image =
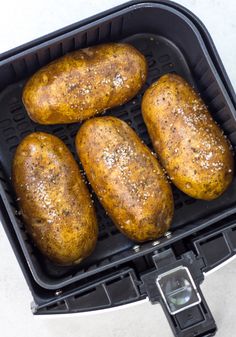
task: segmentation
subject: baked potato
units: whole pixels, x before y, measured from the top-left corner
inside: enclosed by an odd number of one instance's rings
[[[113,117],[98,117],[86,121],[81,127],[76,136],[76,149],[89,181],[103,206],[120,231],[131,239],[140,242],[155,239],[161,236],[167,231],[170,226],[173,214],[173,198],[171,188],[157,160],[146,145],[144,145],[134,131],[125,122]]]
[[[109,43],[83,49],[69,53],[62,57],[54,61],[37,71],[27,82],[23,91],[23,103],[31,119],[36,122],[42,124],[56,124],[80,122],[97,114],[101,113],[110,108],[118,106],[126,102],[135,96],[145,82],[147,74],[147,64],[145,58],[139,51],[129,44],[119,43]]]
[[[173,74],[168,74],[163,76],[149,87],[145,93],[142,100],[142,114],[155,150],[158,155],[161,162],[174,184],[181,190],[188,195],[194,198],[206,200],[211,200],[217,198],[225,191],[232,181],[234,168],[233,152],[230,149],[230,144],[219,127],[213,119],[203,101],[197,93],[184,79],[177,75]]]
[[[63,142],[58,138],[52,135],[41,132],[37,132],[26,136],[18,146],[14,157],[12,169],[12,179],[16,194],[18,198],[19,205],[26,228],[39,250],[51,260],[58,264],[65,265],[76,264],[93,252],[97,239],[98,229],[96,217],[92,201],[81,175],[77,164],[69,150]]]

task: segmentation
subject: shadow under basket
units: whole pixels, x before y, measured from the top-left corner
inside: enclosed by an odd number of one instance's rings
[[[76,133],[80,127],[80,123],[65,125],[43,126],[35,123],[29,119],[21,100],[24,83],[36,70],[68,52],[108,41],[124,41],[133,45],[145,55],[148,63],[148,77],[146,83],[138,95],[131,101],[117,108],[107,111],[105,115],[113,115],[127,122],[137,133],[144,142],[152,149],[151,144],[140,110],[142,95],[149,85],[165,73],[174,72],[182,76],[195,87],[206,103],[213,117],[219,124],[231,142],[234,149],[236,148],[236,117],[234,104],[225,85],[227,78],[222,79],[204,41],[194,23],[179,11],[165,4],[151,2],[147,3],[132,4],[81,25],[74,26],[44,39],[36,41],[13,55],[4,58],[0,63],[0,157],[1,164],[0,173],[0,187],[1,203],[8,215],[8,226],[12,226],[35,282],[40,286],[47,289],[58,289],[113,267],[117,267],[134,259],[137,249],[139,256],[145,256],[156,249],[155,242],[144,243],[135,248],[136,244],[119,232],[107,215],[92,191],[99,223],[99,234],[97,246],[93,254],[76,267],[62,267],[54,264],[40,254],[25,230],[24,224],[20,215],[17,211],[16,200],[11,184],[11,163],[16,147],[25,136],[34,131],[43,131],[54,134],[63,140],[71,150],[77,160],[74,143]],[[172,236],[159,238],[158,247],[165,247],[220,220],[236,212],[236,177],[232,184],[221,197],[213,201],[204,201],[192,199],[173,186],[173,190],[175,202],[175,212],[173,222],[170,229]]]

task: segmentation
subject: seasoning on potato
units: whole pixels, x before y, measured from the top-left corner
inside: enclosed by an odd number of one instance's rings
[[[131,239],[140,242],[155,239],[161,236],[169,229],[173,214],[173,198],[171,188],[157,160],[145,144],[144,145],[134,131],[124,122],[114,117],[98,117],[85,122],[77,133],[76,140],[76,149],[85,171],[88,179],[106,211],[118,228],[122,232]]]
[[[18,147],[14,157],[12,169],[12,175],[13,183],[19,202],[20,209],[28,232],[41,252],[54,262],[63,265],[77,264],[90,254],[94,249],[97,239],[98,229],[95,211],[89,193],[80,173],[77,164],[69,150],[63,142],[58,138],[52,135],[41,132],[36,132],[25,137]]]
[[[35,73],[28,81],[25,86],[23,93],[23,102],[30,118],[34,121],[41,124],[55,124],[80,122],[95,115],[103,112],[108,109],[121,105],[134,97],[145,82],[147,74],[147,64],[145,58],[139,51],[129,44],[119,43],[109,43],[87,48],[72,52],[52,62]]]
[[[184,79],[177,75],[173,74],[168,74],[163,76],[149,87],[145,93],[142,102],[142,113],[145,122],[155,150],[159,157],[162,164],[166,170],[174,184],[185,193],[194,198],[207,200],[211,200],[220,196],[229,186],[233,178],[234,165],[233,154],[230,148],[230,144],[211,116],[206,106],[200,97],[195,91]]]

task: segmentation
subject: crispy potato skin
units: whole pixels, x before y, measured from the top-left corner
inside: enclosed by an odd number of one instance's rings
[[[42,124],[51,124],[70,123],[82,121],[97,114],[101,113],[110,108],[123,104],[135,96],[145,82],[147,74],[147,64],[144,56],[136,49],[129,44],[119,43],[108,43],[72,52],[52,62],[38,71],[28,80],[23,91],[23,102],[28,113],[31,119],[36,122]]]
[[[218,197],[225,191],[232,181],[234,168],[233,154],[230,149],[230,145],[228,141],[224,136],[221,130],[214,121],[203,102],[197,93],[190,87],[188,83],[179,76],[174,74],[168,74],[163,76],[149,87],[145,93],[142,102],[142,113],[145,122],[155,150],[159,157],[162,164],[166,170],[174,184],[181,190],[190,196],[199,199],[212,200]]]
[[[15,190],[19,200],[19,204],[27,230],[42,253],[54,262],[59,264],[66,265],[77,263],[92,253],[96,243],[98,231],[96,216],[89,193],[81,177],[78,166],[69,150],[63,142],[58,138],[52,135],[40,132],[36,132],[29,135],[19,144],[14,157],[12,169],[12,177]]]
[[[143,144],[134,131],[124,122],[114,117],[98,117],[85,122],[77,133],[76,140],[76,148],[87,176],[95,192],[99,198],[102,204],[118,228],[131,239],[140,242],[158,238],[168,230],[173,216],[173,198],[170,186],[158,162],[146,145]]]

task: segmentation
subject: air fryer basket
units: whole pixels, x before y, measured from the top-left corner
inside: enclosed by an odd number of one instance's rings
[[[149,147],[152,147],[140,111],[140,105],[143,92],[154,81],[164,74],[170,72],[175,72],[183,76],[198,90],[208,106],[215,120],[219,123],[235,149],[236,145],[236,113],[232,102],[198,29],[190,19],[179,11],[165,4],[153,2],[143,2],[125,7],[89,22],[84,25],[60,32],[57,36],[46,38],[43,42],[39,41],[13,55],[4,58],[0,63],[0,143],[0,183],[1,205],[8,218],[8,226],[12,227],[14,231],[9,230],[9,235],[17,239],[34,279],[39,286],[49,290],[63,288],[95,274],[103,272],[111,267],[118,266],[133,260],[138,256],[146,256],[156,250],[156,245],[161,248],[199,231],[236,212],[236,177],[228,190],[219,199],[209,202],[192,199],[173,186],[175,202],[175,216],[170,230],[172,235],[160,239],[158,243],[149,242],[134,248],[135,244],[119,232],[105,213],[95,196],[95,205],[99,221],[99,238],[95,252],[81,264],[75,267],[60,267],[55,265],[42,256],[34,246],[25,229],[20,215],[17,211],[14,194],[11,185],[11,165],[12,157],[17,146],[24,136],[35,131],[43,131],[55,134],[65,142],[78,160],[75,153],[74,137],[81,124],[46,126],[38,125],[29,119],[21,101],[22,89],[27,78],[42,66],[70,51],[108,41],[126,41],[138,48],[147,58],[149,69],[147,82],[142,90],[133,100],[122,106],[108,111],[105,115],[113,115],[122,119],[129,123]]]

